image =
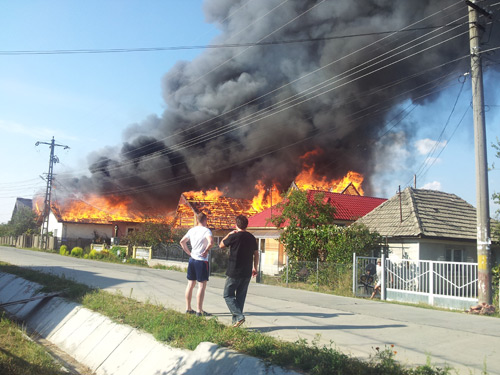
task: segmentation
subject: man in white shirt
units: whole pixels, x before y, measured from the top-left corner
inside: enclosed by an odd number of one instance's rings
[[[207,226],[207,216],[203,213],[198,213],[196,216],[198,222],[196,226],[190,229],[181,240],[180,244],[183,249],[190,257],[188,265],[187,276],[188,282],[185,293],[186,303],[186,313],[191,314],[195,313],[198,316],[210,316],[203,309],[203,304],[206,287],[209,276],[209,272],[208,253],[213,244],[213,240],[212,233]],[[197,281],[198,285],[197,294],[197,308],[196,312],[191,307],[192,292]],[[190,251],[187,245],[190,241],[192,250]]]

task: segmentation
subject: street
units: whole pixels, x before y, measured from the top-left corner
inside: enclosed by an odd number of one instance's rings
[[[366,359],[375,352],[376,347],[382,348],[392,345],[397,352],[396,358],[404,364],[423,365],[429,358],[433,365],[441,366],[448,364],[463,373],[481,374],[485,367],[489,374],[500,374],[499,350],[500,346],[500,319],[386,303],[378,301],[351,298],[251,283],[245,307],[246,322],[243,327],[261,331],[284,340],[294,341],[299,339],[316,340],[321,344],[330,345],[347,354]],[[160,304],[184,312],[184,293],[187,277],[181,272],[162,270],[87,260],[7,247],[0,247],[0,261],[57,275],[112,292],[119,292],[125,296]],[[206,292],[204,309],[213,314],[222,322],[229,324],[231,319],[222,296],[224,278],[211,277]]]

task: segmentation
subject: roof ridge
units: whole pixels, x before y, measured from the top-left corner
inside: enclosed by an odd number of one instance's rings
[[[409,195],[410,199],[410,213],[413,214],[413,218],[417,226],[419,234],[424,234],[424,229],[422,221],[420,215],[420,211],[417,204],[415,197],[415,189],[411,187],[408,187],[408,188],[404,190],[408,190]]]

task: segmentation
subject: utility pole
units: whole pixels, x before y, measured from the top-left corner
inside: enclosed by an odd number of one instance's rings
[[[47,183],[45,197],[44,201],[43,216],[43,220],[41,229],[42,245],[42,249],[46,249],[48,244],[48,228],[50,211],[51,195],[53,176],[53,168],[54,164],[59,162],[58,158],[54,153],[55,147],[64,147],[64,149],[69,149],[69,146],[57,144],[56,145],[55,141],[53,136],[51,143],[36,141],[35,146],[42,144],[46,144],[50,146],[50,150],[49,169],[47,175]]]
[[[484,27],[479,24],[479,14],[491,18],[491,15],[479,6],[477,0],[465,1],[468,6],[469,16],[469,27],[471,62],[471,75],[473,102],[474,136],[475,144],[476,190],[477,216],[477,249],[478,271],[478,302],[492,304],[492,297],[491,282],[492,278],[491,265],[491,247],[489,205],[489,196],[487,166],[486,138],[484,108],[484,96],[480,44],[480,40]]]

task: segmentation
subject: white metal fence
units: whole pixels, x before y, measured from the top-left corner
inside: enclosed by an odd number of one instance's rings
[[[460,309],[465,309],[477,303],[478,276],[477,263],[432,261],[422,260],[417,261],[405,259],[396,261],[382,258],[382,288],[381,299],[418,303],[422,302],[430,305]],[[366,257],[354,257],[353,292],[359,296],[370,296],[376,281],[376,275],[369,275],[367,268],[373,269],[369,264],[376,263],[376,258]]]

